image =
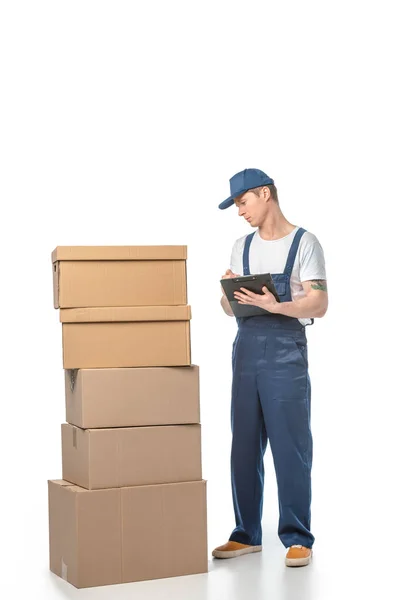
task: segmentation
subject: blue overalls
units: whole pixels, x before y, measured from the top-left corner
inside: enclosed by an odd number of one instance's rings
[[[285,547],[298,544],[311,548],[315,537],[310,533],[311,475],[313,444],[310,421],[311,384],[308,372],[307,341],[304,325],[296,318],[266,312],[266,315],[237,318],[238,331],[233,344],[232,359],[232,385],[231,426],[232,430],[231,473],[232,492],[236,526],[229,539],[245,544],[262,545],[262,529],[261,524],[263,505],[264,471],[264,454],[269,439],[276,473],[279,505],[279,515],[278,536]],[[305,229],[299,228],[293,240],[283,273],[271,274],[281,302],[291,301],[290,278],[299,243]],[[246,237],[243,258],[243,275],[249,275],[249,249],[254,233]]]

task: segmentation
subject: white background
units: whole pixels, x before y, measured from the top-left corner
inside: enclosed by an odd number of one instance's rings
[[[368,597],[380,594],[395,597],[399,539],[398,494],[399,368],[398,251],[399,152],[398,25],[395,2],[304,2],[52,1],[23,2],[11,0],[0,3],[1,93],[1,337],[2,359],[1,392],[1,594],[8,598],[162,598],[306,598],[311,599]],[[208,481],[208,526],[210,565],[209,574],[80,591],[48,572],[47,479],[61,477],[60,423],[65,419],[60,323],[52,304],[51,251],[58,245],[110,245],[188,244],[188,288],[192,314],[192,362],[200,366],[203,475]],[[291,570],[284,567],[284,549],[277,537],[277,497],[271,455],[267,450],[264,513],[264,553],[227,561],[211,561],[211,550],[226,541],[234,525],[229,475],[231,347],[237,325],[221,309],[219,277],[228,268],[232,243],[251,228],[238,218],[236,207],[220,212],[217,204],[229,195],[229,177],[246,167],[261,168],[276,180],[282,211],[289,221],[316,234],[325,252],[329,297],[328,314],[307,329],[312,397],[312,423],[314,438],[313,503],[314,563],[306,569]]]

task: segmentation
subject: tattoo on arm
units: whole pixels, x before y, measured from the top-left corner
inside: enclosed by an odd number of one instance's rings
[[[314,289],[318,290],[327,291],[327,281],[325,280],[310,280],[312,283],[311,287]]]

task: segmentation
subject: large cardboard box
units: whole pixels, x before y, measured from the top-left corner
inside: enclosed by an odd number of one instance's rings
[[[116,489],[89,491],[61,480],[48,482],[49,514],[50,569],[54,573],[79,588],[203,573],[208,571],[206,488],[206,480],[162,485],[128,487]]]
[[[199,367],[195,365],[183,367],[160,367],[65,370],[66,422],[83,428],[123,427],[153,425],[170,425],[200,423],[199,382]]]
[[[157,426],[124,428],[82,429],[69,424],[62,424],[62,477],[66,480],[88,489],[95,489],[200,480],[202,476],[201,455],[201,424]]]
[[[190,341],[190,330],[191,308],[187,306],[167,306],[64,309],[60,309],[60,320],[62,324],[63,356],[63,365],[65,369],[163,366],[189,366],[191,362]]]
[[[188,246],[60,246],[52,252],[54,299],[54,308],[65,308],[109,306],[168,305],[183,305],[187,303],[186,261]]]

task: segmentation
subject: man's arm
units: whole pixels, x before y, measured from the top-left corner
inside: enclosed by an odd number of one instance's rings
[[[301,282],[306,295],[304,297],[288,302],[277,303],[273,312],[291,317],[302,318],[321,318],[326,314],[328,305],[327,280],[318,279]]]
[[[230,316],[234,316],[234,313],[232,311],[229,301],[226,296],[225,292],[221,284],[221,290],[223,294],[223,295],[220,302],[222,306],[225,313]],[[237,277],[241,276],[237,273],[234,273],[231,269],[227,269],[225,273],[221,278],[221,279],[225,279],[230,278]]]
[[[221,297],[221,304],[226,314],[227,314],[230,316],[234,316],[234,313],[233,313],[229,302],[225,294]]]

